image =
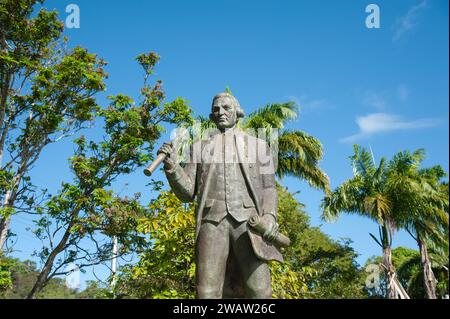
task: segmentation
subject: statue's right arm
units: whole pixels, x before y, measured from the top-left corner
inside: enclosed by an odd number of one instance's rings
[[[195,197],[195,184],[196,178],[197,164],[191,162],[186,164],[184,168],[177,163],[173,168],[169,169],[165,169],[165,173],[171,187],[176,196],[183,202],[192,202]]]

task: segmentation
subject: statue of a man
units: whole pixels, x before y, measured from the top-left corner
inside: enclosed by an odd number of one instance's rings
[[[216,134],[193,144],[188,162],[183,167],[177,163],[175,150],[171,142],[163,144],[158,153],[165,153],[164,168],[166,176],[172,189],[179,199],[184,202],[197,201],[196,221],[196,260],[197,298],[221,298],[226,297],[271,298],[272,294],[270,274],[267,262],[271,260],[283,261],[280,251],[272,242],[278,233],[277,216],[277,195],[275,183],[275,173],[274,160],[266,141],[242,132],[236,125],[244,113],[235,97],[227,93],[220,93],[213,98],[210,118],[219,130]],[[248,220],[256,215],[269,226],[263,234],[256,232],[249,227]]]

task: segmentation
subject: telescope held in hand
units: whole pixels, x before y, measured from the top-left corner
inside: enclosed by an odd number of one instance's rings
[[[159,153],[156,158],[148,167],[144,169],[144,174],[147,176],[151,176],[153,173],[165,159],[168,155],[164,153]],[[177,145],[184,139],[188,137],[189,137],[188,131],[183,128],[179,128],[175,130],[174,129],[172,137],[174,137],[170,142],[171,145],[176,148]]]
[[[151,176],[152,174],[165,159],[167,155],[168,154],[163,153],[159,153],[157,157],[148,167],[144,169],[144,174],[147,176]]]

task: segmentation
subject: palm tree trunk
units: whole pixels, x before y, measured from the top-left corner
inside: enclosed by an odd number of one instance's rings
[[[381,233],[380,233],[383,251],[382,265],[385,270],[386,277],[387,293],[387,299],[409,299],[408,295],[396,276],[395,269],[392,262],[391,235],[390,225],[386,220],[381,227]]]
[[[383,247],[383,253],[382,264],[385,270],[387,283],[387,296],[385,296],[389,299],[398,299],[399,295],[395,285],[395,273],[394,268],[392,263],[391,252],[391,248],[390,246],[387,246]]]
[[[431,261],[428,254],[427,248],[424,242],[420,239],[418,239],[418,243],[420,251],[422,267],[423,267],[423,276],[425,292],[425,297],[428,299],[437,299],[436,294],[436,280],[433,272],[431,266]]]
[[[391,299],[398,299],[398,294],[397,294],[394,282],[395,276],[394,268],[392,262],[392,255],[390,241],[389,230],[389,226],[386,221],[380,227],[380,237],[382,244],[382,265],[385,271],[386,277],[386,287],[387,293],[386,298]]]

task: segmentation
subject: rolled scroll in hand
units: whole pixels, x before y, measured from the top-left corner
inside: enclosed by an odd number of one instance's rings
[[[270,222],[262,218],[258,215],[253,215],[248,221],[249,226],[257,232],[262,235],[268,231],[270,227]],[[288,247],[290,244],[290,239],[286,236],[280,233],[278,233],[275,237],[273,241],[273,242],[276,246],[283,247]]]

